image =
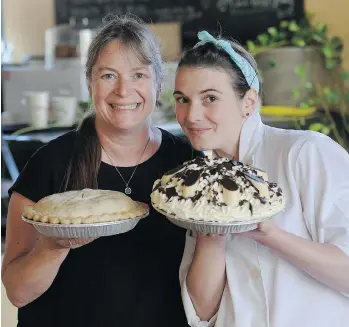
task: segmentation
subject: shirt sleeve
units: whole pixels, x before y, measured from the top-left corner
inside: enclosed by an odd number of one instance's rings
[[[52,193],[51,190],[52,174],[52,170],[50,162],[50,156],[48,152],[47,145],[45,145],[35,152],[28,161],[23,169],[19,175],[13,186],[9,189],[9,196],[11,196],[13,192],[19,193],[30,200],[34,202],[38,202],[42,198]]]
[[[299,189],[304,218],[309,232],[315,242],[332,244],[336,246],[349,256],[349,154],[341,147],[329,138],[324,136],[318,136],[312,138],[304,143],[300,150],[296,170],[296,179]]]
[[[192,261],[195,249],[196,242],[196,238],[190,235],[190,231],[187,231],[186,236],[186,241],[185,248],[180,268],[179,274],[181,289],[182,299],[188,323],[192,327],[212,327],[215,325],[217,317],[217,313],[208,321],[201,321],[196,312],[188,292],[187,287],[186,279],[188,271]]]

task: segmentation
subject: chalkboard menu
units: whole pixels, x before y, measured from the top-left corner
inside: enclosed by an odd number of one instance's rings
[[[215,34],[220,30],[224,36],[230,36],[243,43],[248,39],[253,38],[267,28],[276,25],[282,20],[299,19],[304,15],[304,0],[185,0],[55,0],[55,16],[57,25],[67,23],[73,18],[77,22],[81,22],[84,18],[88,18],[89,27],[93,28],[98,26],[104,16],[109,13],[115,13],[120,14],[131,13],[141,18],[147,23],[180,22],[182,26],[182,38],[184,46],[195,44],[198,30],[205,29]]]

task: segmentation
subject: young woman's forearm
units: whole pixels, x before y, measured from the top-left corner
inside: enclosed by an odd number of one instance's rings
[[[257,241],[270,248],[276,253],[285,259],[291,262],[299,268],[303,270],[322,283],[343,293],[349,294],[349,258],[342,250],[331,244],[317,243],[289,233],[278,228],[268,236],[261,235]]]
[[[194,306],[197,314],[203,322],[211,319],[218,310],[221,300],[226,281],[225,265],[226,265],[226,236],[210,236],[198,235],[193,259],[187,275],[187,289]]]

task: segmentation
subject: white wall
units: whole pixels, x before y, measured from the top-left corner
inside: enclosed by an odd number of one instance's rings
[[[15,61],[21,61],[24,55],[44,55],[44,33],[46,29],[54,26],[54,0],[2,0],[2,4],[3,10],[2,15],[5,38],[13,44],[14,48],[14,57]]]
[[[306,10],[315,13],[315,21],[321,23],[327,23],[329,28],[329,33],[333,36],[339,36],[343,38],[344,42],[344,50],[343,55],[345,68],[349,70],[349,0],[333,0],[329,1],[325,0],[305,0]]]

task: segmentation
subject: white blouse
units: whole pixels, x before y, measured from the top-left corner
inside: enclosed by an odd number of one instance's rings
[[[278,183],[284,192],[286,200],[286,210],[275,216],[274,222],[283,230],[315,242],[335,244],[349,256],[349,154],[329,137],[313,132],[276,129],[265,125],[261,122],[260,114],[255,112],[244,124],[241,134],[239,159],[246,164],[251,164],[267,172],[270,180]],[[222,327],[341,327],[349,326],[349,294],[343,294],[321,283],[302,270],[278,256],[273,254],[272,250],[248,238],[236,235],[228,235],[226,262],[227,279],[218,313],[208,322],[201,322],[195,311],[186,287],[186,276],[194,253],[196,239],[187,233],[185,249],[180,270],[180,278],[183,302],[189,325],[193,327],[215,326]]]

